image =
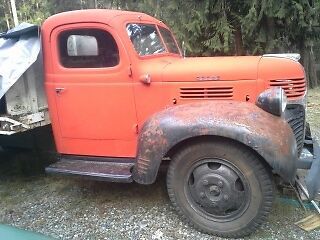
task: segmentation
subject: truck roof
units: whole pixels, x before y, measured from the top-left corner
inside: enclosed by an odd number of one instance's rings
[[[141,17],[146,20],[155,21],[159,22],[160,21],[144,13],[139,12],[125,11],[120,10],[102,9],[88,9],[86,10],[82,10],[70,11],[56,14],[50,17],[43,23],[42,28],[49,32],[56,27],[62,25],[71,23],[90,22],[96,22],[109,23],[112,19],[116,17],[121,17],[123,21],[127,18],[131,20],[134,16]]]

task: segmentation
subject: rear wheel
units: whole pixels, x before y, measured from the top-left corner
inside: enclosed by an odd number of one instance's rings
[[[192,225],[203,232],[217,235],[223,237],[240,237],[251,234],[266,218],[271,209],[273,198],[273,186],[271,176],[268,170],[257,156],[251,151],[240,144],[224,140],[212,142],[206,142],[190,145],[177,153],[173,157],[168,170],[167,181],[167,185],[169,196],[173,204],[181,215]]]

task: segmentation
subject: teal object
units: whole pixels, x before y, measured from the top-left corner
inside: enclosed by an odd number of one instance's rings
[[[28,231],[23,230],[13,227],[5,225],[0,224],[0,239],[3,240],[53,240],[55,239],[51,238],[45,236],[41,234],[35,233]]]
[[[297,200],[291,198],[285,197],[282,197],[278,198],[278,200],[279,202],[284,204],[294,206],[292,207],[302,208],[300,202]],[[306,209],[311,210],[315,209],[314,208],[314,206],[309,202],[303,201],[303,205],[304,205]]]

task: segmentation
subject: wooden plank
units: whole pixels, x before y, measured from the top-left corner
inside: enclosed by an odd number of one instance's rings
[[[295,225],[296,225],[302,229],[308,232],[320,227],[320,215],[318,214],[313,214],[295,223]]]

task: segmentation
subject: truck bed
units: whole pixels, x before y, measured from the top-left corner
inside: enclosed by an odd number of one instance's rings
[[[37,26],[24,23],[20,25],[16,28],[9,31],[0,37],[0,115],[0,135],[10,135],[50,124],[48,109],[44,88],[43,67],[42,56],[40,48],[40,40],[38,36],[38,30]]]

